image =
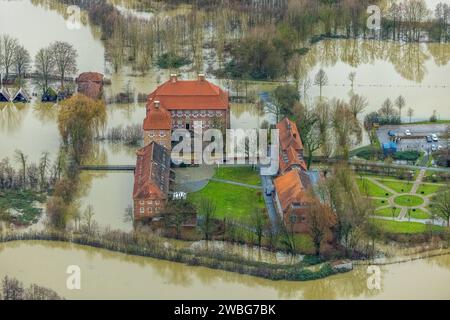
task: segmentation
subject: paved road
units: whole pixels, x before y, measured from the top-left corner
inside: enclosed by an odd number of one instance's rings
[[[273,185],[272,176],[269,176],[261,175],[262,186],[263,194],[266,205],[267,211],[272,225],[272,229],[275,233],[278,229],[278,217],[273,200],[272,196],[266,195],[266,191],[265,193],[266,188],[272,188]]]

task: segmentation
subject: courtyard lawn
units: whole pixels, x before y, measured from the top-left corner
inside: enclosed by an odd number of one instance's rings
[[[420,206],[422,203],[423,205],[423,199],[417,196],[411,195],[402,195],[395,198],[394,197],[394,202],[397,204],[401,206],[413,207]]]
[[[414,219],[429,219],[430,217],[430,215],[426,212],[420,209],[415,209],[415,211],[413,211],[412,209],[408,212],[410,213],[410,217]],[[408,218],[408,215],[407,216]]]
[[[416,234],[426,232],[428,227],[426,224],[415,222],[403,222],[386,220],[376,219],[375,223],[386,232],[390,233],[401,234]],[[433,226],[433,230],[438,231],[442,230],[443,228],[439,226]]]
[[[251,185],[259,185],[261,184],[259,172],[258,170],[248,166],[237,166],[229,167],[231,166],[225,167],[226,166],[217,168],[215,173],[214,178],[233,181]]]
[[[356,179],[357,184],[362,194],[365,195],[372,197],[389,197],[391,194],[386,190],[377,185],[371,181],[368,180],[363,178],[363,179],[357,178],[359,179]]]
[[[194,193],[189,193],[188,198],[196,204],[199,204],[202,198],[207,198],[213,200],[216,205],[216,218],[222,218],[227,217],[244,221],[248,219],[252,213],[255,207],[261,208],[265,207],[264,201],[261,194],[261,191],[254,189],[220,182],[210,181],[205,188]]]
[[[427,184],[421,184],[418,189],[417,192],[417,194],[429,195],[435,193],[441,188],[443,187],[443,186],[435,184],[425,183]]]
[[[392,207],[387,207],[389,208],[385,208],[379,209],[375,211],[375,215],[387,217],[397,217],[400,213],[401,209],[399,208],[395,208],[394,212],[394,216],[392,213],[393,213]]]
[[[400,180],[386,180],[380,181],[379,179],[379,182],[393,190],[397,192],[398,193],[409,193],[411,190],[413,185],[413,181],[411,182],[407,182]]]

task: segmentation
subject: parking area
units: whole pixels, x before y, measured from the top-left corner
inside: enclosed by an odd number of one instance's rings
[[[442,138],[447,128],[448,124],[422,124],[418,125],[410,124],[404,124],[400,125],[385,125],[378,128],[377,133],[379,141],[383,144],[393,141],[397,142],[397,151],[408,151],[412,150],[423,151],[429,153],[440,147],[445,147],[446,143]],[[436,135],[439,141],[433,141],[432,135]],[[429,137],[429,141],[427,141],[427,137]]]

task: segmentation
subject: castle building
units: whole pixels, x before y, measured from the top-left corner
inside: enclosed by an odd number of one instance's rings
[[[309,199],[308,190],[311,186],[310,176],[307,170],[306,164],[303,158],[303,146],[296,124],[287,118],[285,118],[275,125],[279,132],[279,175],[274,180],[274,189],[273,197],[276,210],[280,218],[288,228],[301,233],[308,231],[307,212],[309,205]]]
[[[150,219],[156,216],[160,215],[168,199],[170,172],[170,155],[168,150],[164,147],[153,141],[137,151],[137,157],[134,181],[133,199],[134,203],[134,213],[135,221]]]
[[[143,122],[144,140],[144,146],[151,144],[151,142],[155,142],[164,147],[168,150],[171,151],[171,140],[172,120],[170,112],[161,105],[160,101],[155,100],[148,103],[147,106],[147,113],[146,117]]]
[[[171,114],[171,129],[183,129],[194,130],[194,122],[201,121],[203,129],[215,128],[218,129],[226,129],[230,127],[230,108],[228,98],[228,94],[219,87],[206,80],[204,74],[199,74],[198,79],[194,80],[182,80],[178,79],[177,75],[171,75],[170,79],[161,85],[148,96],[147,107],[147,118],[152,111],[155,101],[159,101],[160,105],[164,107]]]

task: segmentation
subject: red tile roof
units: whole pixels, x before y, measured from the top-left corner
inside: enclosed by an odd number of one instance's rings
[[[172,121],[170,112],[159,103],[159,106],[155,105],[155,101],[147,103],[147,115],[143,123],[143,130],[171,130],[172,126]]]
[[[297,203],[306,203],[308,198],[306,190],[303,184],[300,176],[300,172],[296,170],[292,170],[276,178],[274,181],[275,190],[281,205],[282,210],[284,211],[290,208],[292,204]]]
[[[286,150],[291,146],[297,150],[303,150],[303,146],[296,124],[292,121],[287,118],[285,118],[279,122],[276,127],[279,131],[280,145],[282,150]]]
[[[137,200],[152,199],[166,199],[169,191],[170,159],[170,155],[167,149],[156,143],[153,142],[137,151],[137,159],[135,173],[133,196],[133,199]]]
[[[78,76],[77,80],[78,84],[80,82],[87,82],[89,81],[102,83],[103,81],[103,74],[95,72],[86,72],[82,73]]]
[[[280,172],[283,173],[293,168],[298,167],[302,170],[306,171],[307,167],[305,162],[303,159],[303,146],[296,124],[292,121],[287,118],[283,118],[276,126],[279,131],[279,144],[280,142],[279,160]]]
[[[98,99],[101,97],[102,89],[102,85],[96,82],[88,81],[86,82],[82,82],[78,84],[78,92],[92,99]]]
[[[171,79],[161,85],[153,92],[149,95],[148,100],[150,102],[157,100],[161,101],[168,110],[189,109],[195,110],[202,109],[228,109],[229,107],[228,94],[219,87],[204,79],[192,80],[179,80],[175,77],[171,77]]]

